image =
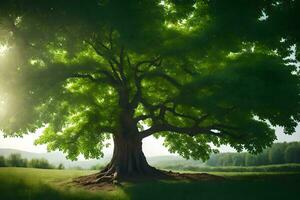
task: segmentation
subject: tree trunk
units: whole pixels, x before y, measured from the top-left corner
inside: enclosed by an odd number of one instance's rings
[[[128,135],[129,134],[123,135],[119,134],[114,136],[114,149],[113,156],[109,164],[99,173],[81,177],[77,178],[75,182],[85,185],[95,184],[102,183],[117,183],[124,180],[133,180],[137,178],[151,178],[166,177],[166,175],[163,171],[155,169],[154,167],[149,166],[144,155],[142,151],[142,140],[138,136],[138,134]]]
[[[124,108],[125,106],[124,112],[121,113],[120,118],[120,130],[119,134],[114,134],[113,138],[114,142],[114,150],[112,158],[110,162],[100,173],[94,174],[87,176],[78,178],[76,181],[80,183],[85,185],[98,183],[105,182],[113,182],[123,180],[134,179],[138,177],[160,177],[165,175],[162,171],[158,170],[153,167],[149,166],[142,150],[142,139],[139,134],[135,123],[132,116],[132,112],[130,112],[130,109],[126,108],[126,104],[124,104],[124,101],[120,101]]]
[[[149,165],[147,162],[143,152],[142,151],[142,140],[135,135],[130,137],[125,135],[114,136],[114,149],[113,156],[110,162],[101,172],[101,174],[112,174],[114,179],[122,179],[131,178],[139,176],[152,176],[158,173],[159,171]]]

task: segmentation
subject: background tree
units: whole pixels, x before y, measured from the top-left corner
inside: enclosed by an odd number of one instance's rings
[[[255,166],[257,162],[257,158],[255,156],[251,154],[247,154],[245,157],[245,166]]]
[[[6,160],[4,156],[0,156],[0,167],[6,167]]]
[[[269,153],[270,149],[272,152],[273,147],[273,145],[271,148],[263,150],[262,152],[256,155],[256,164],[254,165],[266,165],[272,163],[270,162],[269,161],[269,157],[270,151]]]
[[[285,143],[274,143],[271,147],[264,150],[260,153],[256,155],[252,155],[248,153],[227,153],[213,154],[210,158],[206,163],[207,165],[214,166],[255,166],[264,165],[279,164],[296,163],[300,163],[300,142],[292,142],[288,143],[284,142]]]
[[[49,163],[48,160],[47,160],[43,158],[40,159],[31,159],[28,163],[28,167],[35,168],[48,169],[52,169],[55,167]]]
[[[7,166],[14,167],[27,167],[27,159],[23,159],[20,154],[10,154],[6,160]]]
[[[290,144],[285,150],[285,162],[288,163],[300,163],[300,143],[292,143],[294,144]]]
[[[52,0],[39,1],[35,0],[13,0],[1,2],[1,41],[9,46],[10,50],[2,60],[0,66],[0,85],[1,99],[0,126],[7,136],[20,136],[41,127],[46,127],[37,144],[48,144],[48,150],[58,149],[68,154],[69,159],[75,159],[81,153],[87,158],[103,157],[102,148],[106,145],[105,140],[112,137],[114,142],[114,151],[112,160],[94,181],[111,180],[115,178],[136,175],[151,175],[160,173],[148,165],[142,150],[142,139],[151,135],[164,138],[164,145],[173,153],[177,153],[186,158],[207,159],[214,150],[210,144],[217,146],[227,144],[239,151],[245,149],[252,153],[261,152],[265,147],[270,146],[276,137],[271,125],[283,126],[286,134],[292,134],[300,119],[299,72],[296,65],[299,54],[297,49],[299,42],[299,1],[263,1],[259,0],[247,1],[189,0],[185,1],[175,0],[131,0],[127,1],[115,0],[76,0],[72,1]]]
[[[245,153],[241,153],[233,155],[233,166],[245,166],[245,155],[246,157]]]
[[[281,164],[285,162],[285,151],[287,144],[285,143],[280,143],[276,144],[270,149],[269,153],[269,157],[270,163],[275,164]]]
[[[57,168],[58,169],[62,170],[65,169],[64,165],[61,163],[60,163]]]

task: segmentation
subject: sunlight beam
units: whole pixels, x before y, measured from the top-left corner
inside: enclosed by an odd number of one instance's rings
[[[8,45],[4,44],[0,44],[0,56],[4,56],[6,54],[9,49]]]

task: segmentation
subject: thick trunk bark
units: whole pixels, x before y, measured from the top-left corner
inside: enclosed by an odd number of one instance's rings
[[[143,178],[147,177],[149,178],[164,177],[167,175],[162,171],[158,170],[152,167],[148,164],[144,155],[142,151],[142,141],[137,134],[120,134],[114,137],[114,151],[113,156],[109,164],[99,173],[81,177],[75,180],[78,183],[85,185],[101,183],[105,182],[108,183],[117,183],[123,180],[133,180],[137,178]]]
[[[152,175],[158,171],[154,168],[149,165],[142,151],[142,143],[141,139],[136,136],[131,137],[124,135],[114,136],[114,149],[113,156],[111,161],[101,173],[113,174],[114,179],[118,179],[129,178],[139,176],[145,176]]]

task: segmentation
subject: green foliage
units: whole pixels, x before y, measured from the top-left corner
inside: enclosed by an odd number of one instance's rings
[[[291,163],[300,163],[300,144],[295,143],[294,145],[289,145],[285,150],[285,161]]]
[[[27,167],[27,159],[23,159],[20,154],[11,154],[11,156],[10,154],[6,160],[7,166],[12,167]]]
[[[6,161],[4,156],[0,156],[0,167],[5,167],[6,165]]]
[[[269,159],[271,162],[271,163],[275,164],[279,164],[284,162],[284,155],[285,151],[284,150],[285,148],[280,145],[276,145],[270,150]]]
[[[10,154],[6,159],[4,156],[0,156],[0,167],[16,167],[31,168],[50,169],[54,169],[55,167],[55,166],[49,163],[48,160],[44,159],[45,158],[37,159],[32,158],[34,159],[29,160],[22,158],[20,154]],[[58,167],[58,169],[64,169],[64,167],[61,163]]]
[[[105,166],[98,164],[93,166],[89,169],[92,170],[102,170]]]
[[[57,168],[58,169],[62,170],[65,169],[64,165],[61,163],[60,163]]]
[[[165,145],[170,151],[188,158],[208,160],[210,154],[216,151],[209,144],[217,145],[228,144],[239,151],[246,150],[252,153],[261,152],[276,139],[274,131],[270,126],[282,125],[286,134],[292,134],[300,119],[300,91],[299,70],[295,64],[299,58],[299,0],[273,1],[194,0],[182,1],[178,0],[150,1],[131,0],[127,1],[115,0],[100,1],[96,0],[75,0],[71,2],[64,0],[45,0],[41,2],[34,0],[1,1],[0,16],[0,44],[8,44],[10,51],[0,58],[0,129],[8,136],[20,136],[44,127],[43,135],[37,140],[37,144],[48,144],[48,150],[60,150],[67,154],[70,159],[75,160],[80,153],[86,158],[98,158],[103,156],[102,149],[107,145],[105,141],[112,136],[125,133],[138,134],[143,138],[153,134],[157,137],[165,137]],[[293,44],[296,52],[290,52]],[[241,163],[238,159],[229,162]],[[147,130],[142,125],[150,126]]]
[[[41,158],[43,159],[33,159],[28,162],[28,167],[35,168],[48,169],[52,169],[55,167],[53,166],[50,164],[49,164],[48,160]]]

